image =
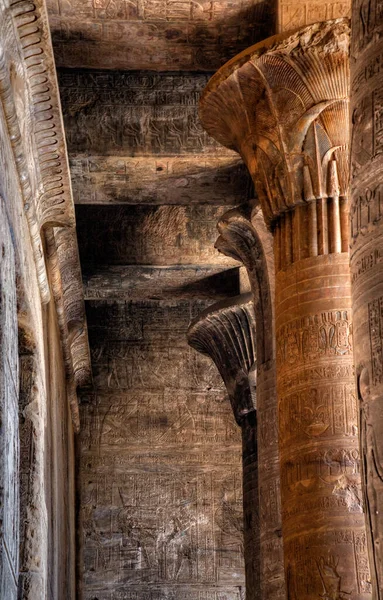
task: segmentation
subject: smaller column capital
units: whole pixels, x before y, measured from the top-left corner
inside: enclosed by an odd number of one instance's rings
[[[243,418],[250,412],[255,411],[256,344],[255,337],[255,317],[251,294],[245,294],[227,302],[218,303],[210,307],[191,323],[188,332],[188,344],[201,353],[210,357],[217,367],[224,381],[229,396],[236,421],[240,425]]]

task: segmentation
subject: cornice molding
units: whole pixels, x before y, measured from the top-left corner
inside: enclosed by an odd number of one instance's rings
[[[0,0],[0,100],[8,132],[8,143],[18,176],[25,215],[28,223],[38,283],[43,305],[50,301],[52,289],[57,312],[68,383],[68,394],[73,396],[73,389],[90,381],[91,373],[81,274],[75,226],[75,215],[65,137],[53,53],[45,4],[43,0]],[[70,399],[74,424],[78,428],[77,399]]]

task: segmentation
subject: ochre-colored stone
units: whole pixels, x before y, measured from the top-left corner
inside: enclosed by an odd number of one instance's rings
[[[383,91],[381,71],[381,57],[383,46],[381,39],[382,21],[380,7],[372,2],[354,1],[352,25],[351,68],[351,116],[352,120],[351,161],[350,255],[354,325],[355,362],[358,390],[363,478],[367,530],[369,534],[369,550],[370,562],[377,599],[383,598],[383,542],[382,467],[383,463],[381,442],[383,430],[382,400],[383,396],[383,337],[382,322],[383,290],[382,264],[383,248],[382,195],[382,173],[383,167],[382,152],[383,146],[382,127]]]
[[[362,506],[355,384],[352,365],[350,276],[347,249],[348,126],[348,98],[349,76],[348,62],[349,28],[346,19],[309,26],[293,34],[272,38],[244,52],[221,69],[210,81],[201,100],[201,119],[208,132],[225,145],[240,152],[252,175],[266,220],[274,236],[276,279],[275,324],[277,351],[277,378],[284,556],[288,597],[297,600],[314,599],[321,595],[339,597],[346,592],[354,599],[370,598],[372,590],[366,552],[366,536]]]

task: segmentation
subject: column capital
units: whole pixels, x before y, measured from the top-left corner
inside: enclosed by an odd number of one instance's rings
[[[201,353],[209,356],[217,367],[224,381],[231,403],[236,421],[240,425],[242,419],[250,412],[256,411],[254,398],[256,355],[255,326],[255,318],[252,297],[250,293],[211,306],[192,322],[188,331],[188,344]],[[253,375],[254,385],[249,382]]]
[[[217,225],[218,230],[220,234],[214,246],[222,253],[243,263],[247,271],[249,278],[253,295],[254,309],[257,321],[257,358],[260,365],[272,359],[273,355],[273,336],[270,329],[273,322],[273,306],[272,299],[274,295],[274,261],[272,235],[267,231],[262,212],[258,206],[253,208],[247,203],[230,210],[223,214]]]
[[[350,31],[348,19],[338,19],[308,26],[292,33],[274,36],[248,49],[223,66],[213,77],[205,89],[200,102],[201,121],[208,133],[222,144],[240,153],[251,173],[267,224],[271,227],[280,216],[296,207],[324,198],[346,196],[348,182],[349,94],[349,39]]]

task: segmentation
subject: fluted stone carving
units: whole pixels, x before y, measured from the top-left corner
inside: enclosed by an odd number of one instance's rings
[[[0,97],[6,129],[2,134],[2,147],[0,153],[0,168],[3,175],[2,192],[7,202],[11,202],[14,183],[11,178],[9,164],[15,164],[22,196],[24,212],[28,223],[42,303],[49,303],[52,289],[60,326],[61,339],[66,366],[69,394],[75,428],[79,427],[77,411],[76,387],[90,381],[90,359],[83,296],[82,282],[76,237],[74,208],[59,95],[45,3],[41,0],[33,2],[14,0],[4,0],[0,6],[0,35],[2,43],[0,54]]]
[[[220,235],[216,243],[217,250],[243,263],[246,268],[251,286],[256,321],[257,363],[257,423],[258,445],[258,466],[260,505],[260,563],[261,597],[282,600],[286,597],[283,561],[282,532],[280,496],[280,476],[278,442],[278,423],[275,360],[274,311],[275,274],[272,237],[266,228],[262,213],[259,207],[252,208],[248,205],[243,205],[225,213],[217,224]]]
[[[191,325],[188,331],[188,342],[196,350],[211,357],[223,378],[230,400],[235,418],[242,431],[243,463],[244,546],[246,579],[246,597],[250,600],[256,600],[260,593],[260,554],[259,531],[259,506],[258,483],[256,398],[255,373],[256,361],[255,318],[251,294],[246,294],[236,299],[214,305],[202,313]]]
[[[353,4],[351,60],[351,207],[350,212],[351,230],[350,249],[352,293],[354,321],[355,363],[358,386],[362,463],[362,472],[371,569],[376,588],[376,598],[383,599],[383,453],[382,449],[383,421],[383,310],[383,274],[382,270],[383,240],[382,200],[383,152],[383,82],[381,72],[381,58],[383,50],[383,24],[380,4],[368,0],[355,0]]]
[[[252,175],[266,221],[273,234],[276,266],[275,324],[277,351],[277,378],[281,472],[283,540],[288,597],[294,600],[310,600],[321,596],[339,598],[346,594],[353,599],[370,598],[372,590],[366,552],[366,537],[362,507],[356,397],[353,372],[351,299],[347,243],[349,32],[348,20],[341,19],[307,27],[290,35],[277,36],[251,48],[226,65],[212,78],[201,99],[201,118],[208,132],[225,145],[240,152]]]

